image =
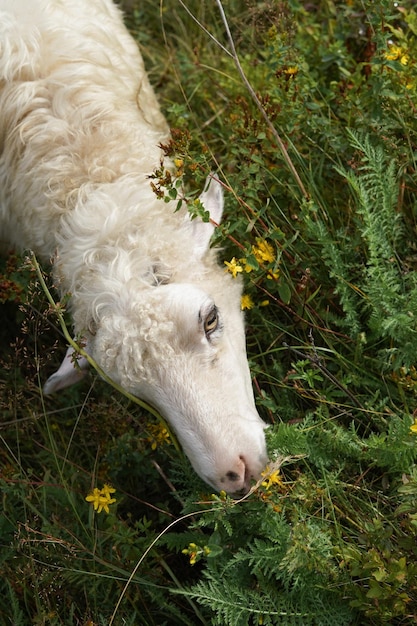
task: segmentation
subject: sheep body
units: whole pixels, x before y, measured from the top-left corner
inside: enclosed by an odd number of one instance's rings
[[[208,244],[214,226],[189,218],[185,209],[175,213],[173,204],[161,202],[152,191],[147,175],[158,165],[162,156],[160,144],[168,140],[169,132],[148,79],[139,50],[125,28],[118,9],[108,0],[0,0],[0,241],[2,247],[31,248],[45,261],[53,259],[53,276],[62,294],[69,294],[75,333],[87,339],[88,350],[102,368],[126,389],[156,405],[171,423],[196,471],[214,487],[231,491],[248,488],[249,479],[258,476],[266,458],[263,424],[256,412],[245,351],[243,323],[240,305],[241,283],[224,274]],[[200,197],[215,222],[220,222],[223,205],[221,186],[213,181]],[[73,381],[66,367],[49,380],[49,392]],[[215,316],[217,327],[206,333],[207,321]]]

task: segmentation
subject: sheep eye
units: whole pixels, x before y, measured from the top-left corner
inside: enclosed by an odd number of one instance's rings
[[[207,316],[204,321],[204,331],[207,336],[214,332],[218,326],[219,320],[218,311],[216,307],[213,307]]]

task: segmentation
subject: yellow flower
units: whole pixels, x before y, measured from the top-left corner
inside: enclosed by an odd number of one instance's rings
[[[107,497],[107,498],[111,499],[111,494],[115,493],[116,491],[114,488],[107,484],[104,484],[104,485],[101,491],[103,496]]]
[[[246,273],[250,273],[255,268],[249,264],[245,258],[241,258],[240,260],[239,258],[239,263],[242,264],[243,268]]]
[[[268,466],[261,474],[264,477],[266,477],[266,480],[262,482],[262,486],[268,491],[273,485],[283,486],[282,478],[281,478],[279,469],[275,470],[271,474]]]
[[[388,51],[384,53],[385,60],[394,61],[398,61],[404,66],[408,65],[410,58],[408,54],[399,46],[391,45]]]
[[[285,75],[286,74],[289,76],[293,76],[298,73],[298,67],[296,66],[290,66],[292,67],[288,67],[285,71]]]
[[[208,556],[212,550],[207,546],[202,546],[204,547],[199,546],[192,542],[191,544],[190,542],[188,548],[183,549],[182,552],[184,555],[188,555],[190,558],[190,565],[194,565],[198,561],[204,556]]]
[[[108,515],[109,511],[109,505],[115,503],[116,499],[111,497],[111,493],[115,493],[115,489],[107,484],[105,484],[102,489],[94,488],[90,494],[86,496],[85,500],[93,504],[94,510],[100,513],[103,509]]]
[[[94,508],[97,509],[98,507],[99,499],[101,496],[101,492],[98,488],[94,488],[92,492],[86,497],[86,501],[94,503]]]
[[[267,279],[274,280],[278,280],[278,279],[280,275],[280,271],[278,270],[274,270],[276,271],[269,270],[267,275]]]
[[[183,175],[184,167],[184,163],[183,159],[179,158],[175,158],[174,160],[174,164],[176,168],[176,175],[177,177],[181,177]]]
[[[273,248],[271,244],[265,240],[257,237],[256,241],[256,245],[252,245],[252,251],[259,264],[273,262],[275,259],[275,254]]]
[[[402,50],[401,47],[395,45],[391,45],[388,52],[387,51],[384,55],[387,60],[398,60],[402,54]]]
[[[170,436],[168,431],[166,427],[161,424],[149,424],[148,429],[150,436],[147,440],[151,445],[151,449],[154,450],[159,446],[166,444],[170,444]]]
[[[414,423],[410,426],[410,430],[413,434],[417,434],[417,418],[415,418]]]
[[[225,270],[232,274],[233,278],[236,278],[237,274],[243,271],[242,267],[236,259],[237,258],[233,257],[230,262],[224,261],[225,266],[226,264],[227,270]]]
[[[243,294],[241,298],[241,310],[245,310],[246,309],[248,310],[254,307],[254,303],[250,295],[246,294]]]

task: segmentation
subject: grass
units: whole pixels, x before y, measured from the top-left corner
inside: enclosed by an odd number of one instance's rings
[[[416,407],[416,208],[415,191],[417,15],[410,1],[398,8],[389,2],[251,2],[166,2],[159,6],[147,0],[129,5],[126,22],[140,46],[174,135],[172,149],[180,163],[189,192],[200,189],[207,173],[216,168],[228,188],[225,220],[215,236],[222,260],[242,267],[251,307],[246,311],[248,352],[259,411],[269,424],[268,446],[275,465],[271,474],[250,496],[238,502],[209,492],[152,415],[95,376],[48,399],[41,396],[42,381],[59,365],[65,343],[60,326],[32,267],[16,257],[2,260],[0,354],[0,478],[2,501],[0,524],[1,625],[198,624],[413,625],[417,611],[416,535],[417,531]],[[94,488],[102,489],[106,483],[117,489],[108,512],[96,513],[84,497]]]

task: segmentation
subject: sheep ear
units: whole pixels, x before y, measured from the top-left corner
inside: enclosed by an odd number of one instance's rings
[[[44,386],[43,391],[44,395],[49,395],[59,390],[70,386],[82,380],[87,374],[88,362],[83,356],[73,357],[74,351],[73,347],[69,347],[60,367],[54,374],[49,377]],[[74,360],[76,357],[76,363]]]
[[[200,196],[200,200],[206,210],[210,215],[210,219],[218,225],[221,221],[224,203],[222,185],[211,175],[207,177],[204,191]],[[215,225],[211,222],[203,222],[201,219],[197,218],[191,221],[192,234],[194,239],[194,253],[200,259],[205,253],[209,246],[210,239],[214,231]]]

